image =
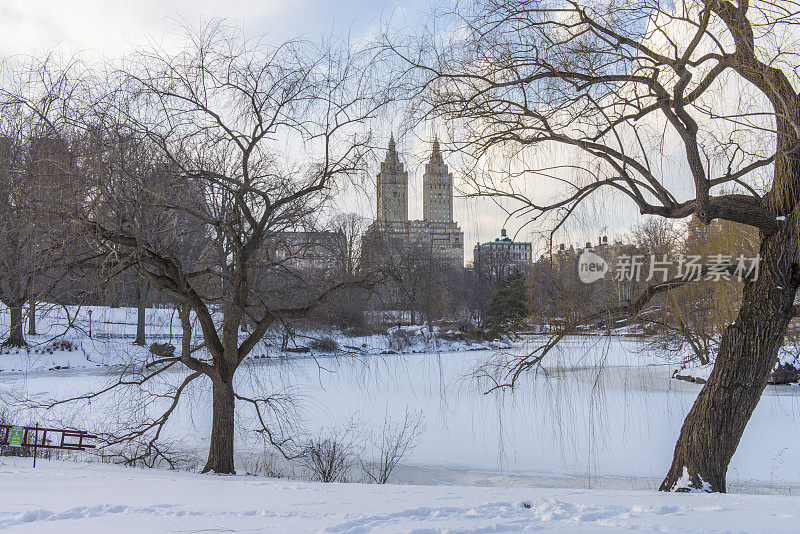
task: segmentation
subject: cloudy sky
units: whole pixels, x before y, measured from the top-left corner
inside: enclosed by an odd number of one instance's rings
[[[349,35],[351,40],[361,40],[376,34],[387,21],[403,27],[414,27],[426,22],[431,0],[348,0],[343,2],[326,0],[136,0],[0,0],[0,55],[30,54],[59,48],[69,53],[80,51],[96,52],[108,57],[116,57],[128,50],[153,39],[169,48],[176,45],[175,29],[181,22],[196,26],[211,18],[224,18],[239,25],[250,35],[266,35],[268,40],[275,43],[298,37],[313,39],[319,35],[332,33]],[[455,217],[465,233],[465,259],[470,260],[475,242],[494,239],[505,224],[513,235],[520,228],[521,220],[506,224],[504,213],[490,202],[455,199]],[[399,139],[398,146],[406,162],[410,178],[410,218],[421,218],[421,179],[432,130],[414,138]],[[344,205],[368,217],[374,217],[374,187],[367,185],[360,196],[350,190]],[[519,240],[534,240],[529,227],[517,234]],[[585,238],[576,236],[576,242]]]
[[[241,24],[247,33],[268,35],[277,42],[296,37],[312,37],[323,32],[350,32],[353,38],[361,38],[375,31],[382,20],[397,18],[411,24],[414,16],[424,11],[429,3],[416,0],[349,0],[345,2],[314,0],[235,0],[226,2],[215,0],[0,0],[0,49],[5,53],[24,53],[60,45],[76,49],[92,49],[113,56],[150,38],[169,40],[169,34],[179,19],[196,26],[208,18],[225,18]]]

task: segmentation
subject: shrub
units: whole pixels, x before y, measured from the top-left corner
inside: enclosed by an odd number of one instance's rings
[[[406,411],[404,421],[396,423],[386,418],[381,433],[373,443],[373,447],[377,449],[378,455],[377,461],[372,463],[362,463],[362,469],[367,479],[375,483],[382,484],[386,483],[397,465],[415,448],[419,438],[424,430],[423,413],[414,413]]]
[[[331,353],[339,351],[339,346],[338,342],[330,337],[325,336],[321,338],[312,340],[309,345],[312,349],[322,352]]]
[[[305,447],[301,459],[302,464],[310,473],[313,479],[325,483],[338,481],[345,483],[348,479],[347,475],[353,463],[353,457],[352,446],[344,440],[335,436],[326,438],[310,439]]]
[[[77,350],[78,347],[72,341],[65,339],[56,339],[44,345],[34,347],[32,350],[35,354],[51,354],[58,351],[71,352]]]
[[[412,345],[414,337],[414,333],[404,329],[398,328],[389,333],[389,347],[394,350],[400,352],[404,352]]]

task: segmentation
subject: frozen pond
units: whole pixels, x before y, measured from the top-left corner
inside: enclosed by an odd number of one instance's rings
[[[670,463],[672,450],[683,420],[701,386],[670,379],[670,367],[641,353],[632,339],[574,338],[546,360],[544,369],[528,374],[516,390],[486,393],[488,387],[471,378],[476,368],[497,354],[490,351],[304,359],[281,363],[256,360],[240,371],[243,383],[264,393],[281,391],[294,396],[304,427],[315,432],[359,422],[363,426],[381,427],[386,418],[399,420],[407,410],[424,413],[425,429],[415,450],[396,473],[397,481],[428,484],[525,485],[627,489],[657,488]],[[769,387],[751,421],[729,472],[729,491],[790,493],[800,489],[800,424],[796,415],[800,390],[795,386]],[[41,399],[74,394],[96,388],[110,379],[103,367],[82,370],[0,373],[0,392]],[[168,436],[186,450],[195,450],[198,457],[204,456],[204,442],[210,430],[210,414],[205,403],[207,383],[198,382],[168,430]],[[60,412],[59,421],[94,421],[87,426],[108,425],[123,419],[128,406],[120,398]],[[247,408],[240,406],[238,446],[239,463],[261,453]],[[531,347],[517,346],[514,351],[525,351]]]

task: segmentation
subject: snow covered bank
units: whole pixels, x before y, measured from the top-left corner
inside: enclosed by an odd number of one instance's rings
[[[797,352],[797,347],[787,345],[780,350],[778,356],[778,361],[770,379],[768,383],[772,385],[776,385],[797,384],[800,380],[800,357]],[[714,366],[714,362],[703,365],[694,360],[674,368],[672,375],[674,379],[701,384],[705,384],[708,380]],[[687,353],[686,360],[690,359],[691,355]]]
[[[27,459],[0,459],[0,528],[15,532],[104,532],[127,533],[156,532],[316,532],[339,533],[456,532],[460,533],[533,531],[540,532],[759,532],[782,533],[796,532],[800,511],[800,498],[772,496],[672,494],[650,492],[435,486],[335,484],[310,483],[241,476],[229,477],[67,462],[41,462],[34,471]]]
[[[151,356],[147,347],[133,346],[136,330],[137,312],[135,308],[112,308],[100,306],[65,306],[43,305],[38,311],[37,336],[25,335],[29,346],[24,348],[0,348],[0,372],[56,371],[110,366],[143,360]],[[500,341],[490,342],[472,339],[463,333],[422,326],[401,326],[389,328],[385,334],[350,336],[333,329],[299,329],[287,340],[281,327],[269,330],[260,343],[256,345],[247,359],[323,357],[334,355],[359,356],[507,349],[509,345]],[[175,309],[157,308],[146,311],[146,344],[163,343],[179,347],[181,340],[181,325]],[[10,317],[7,307],[0,304],[0,334],[7,334]],[[195,343],[200,344],[200,329],[195,327]],[[210,357],[205,350],[196,354],[201,358]],[[247,336],[247,332],[240,332],[241,341]]]

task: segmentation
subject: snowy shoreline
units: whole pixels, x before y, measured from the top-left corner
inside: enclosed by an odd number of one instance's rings
[[[500,488],[308,483],[246,476],[221,476],[65,462],[43,462],[34,470],[22,459],[0,459],[0,529],[16,532],[113,532],[117,533],[229,531],[236,532],[322,532],[334,533],[457,532],[464,533],[537,531],[600,532],[768,532],[776,534],[796,532],[800,497],[709,494],[668,494],[651,491],[616,491],[522,487]]]

